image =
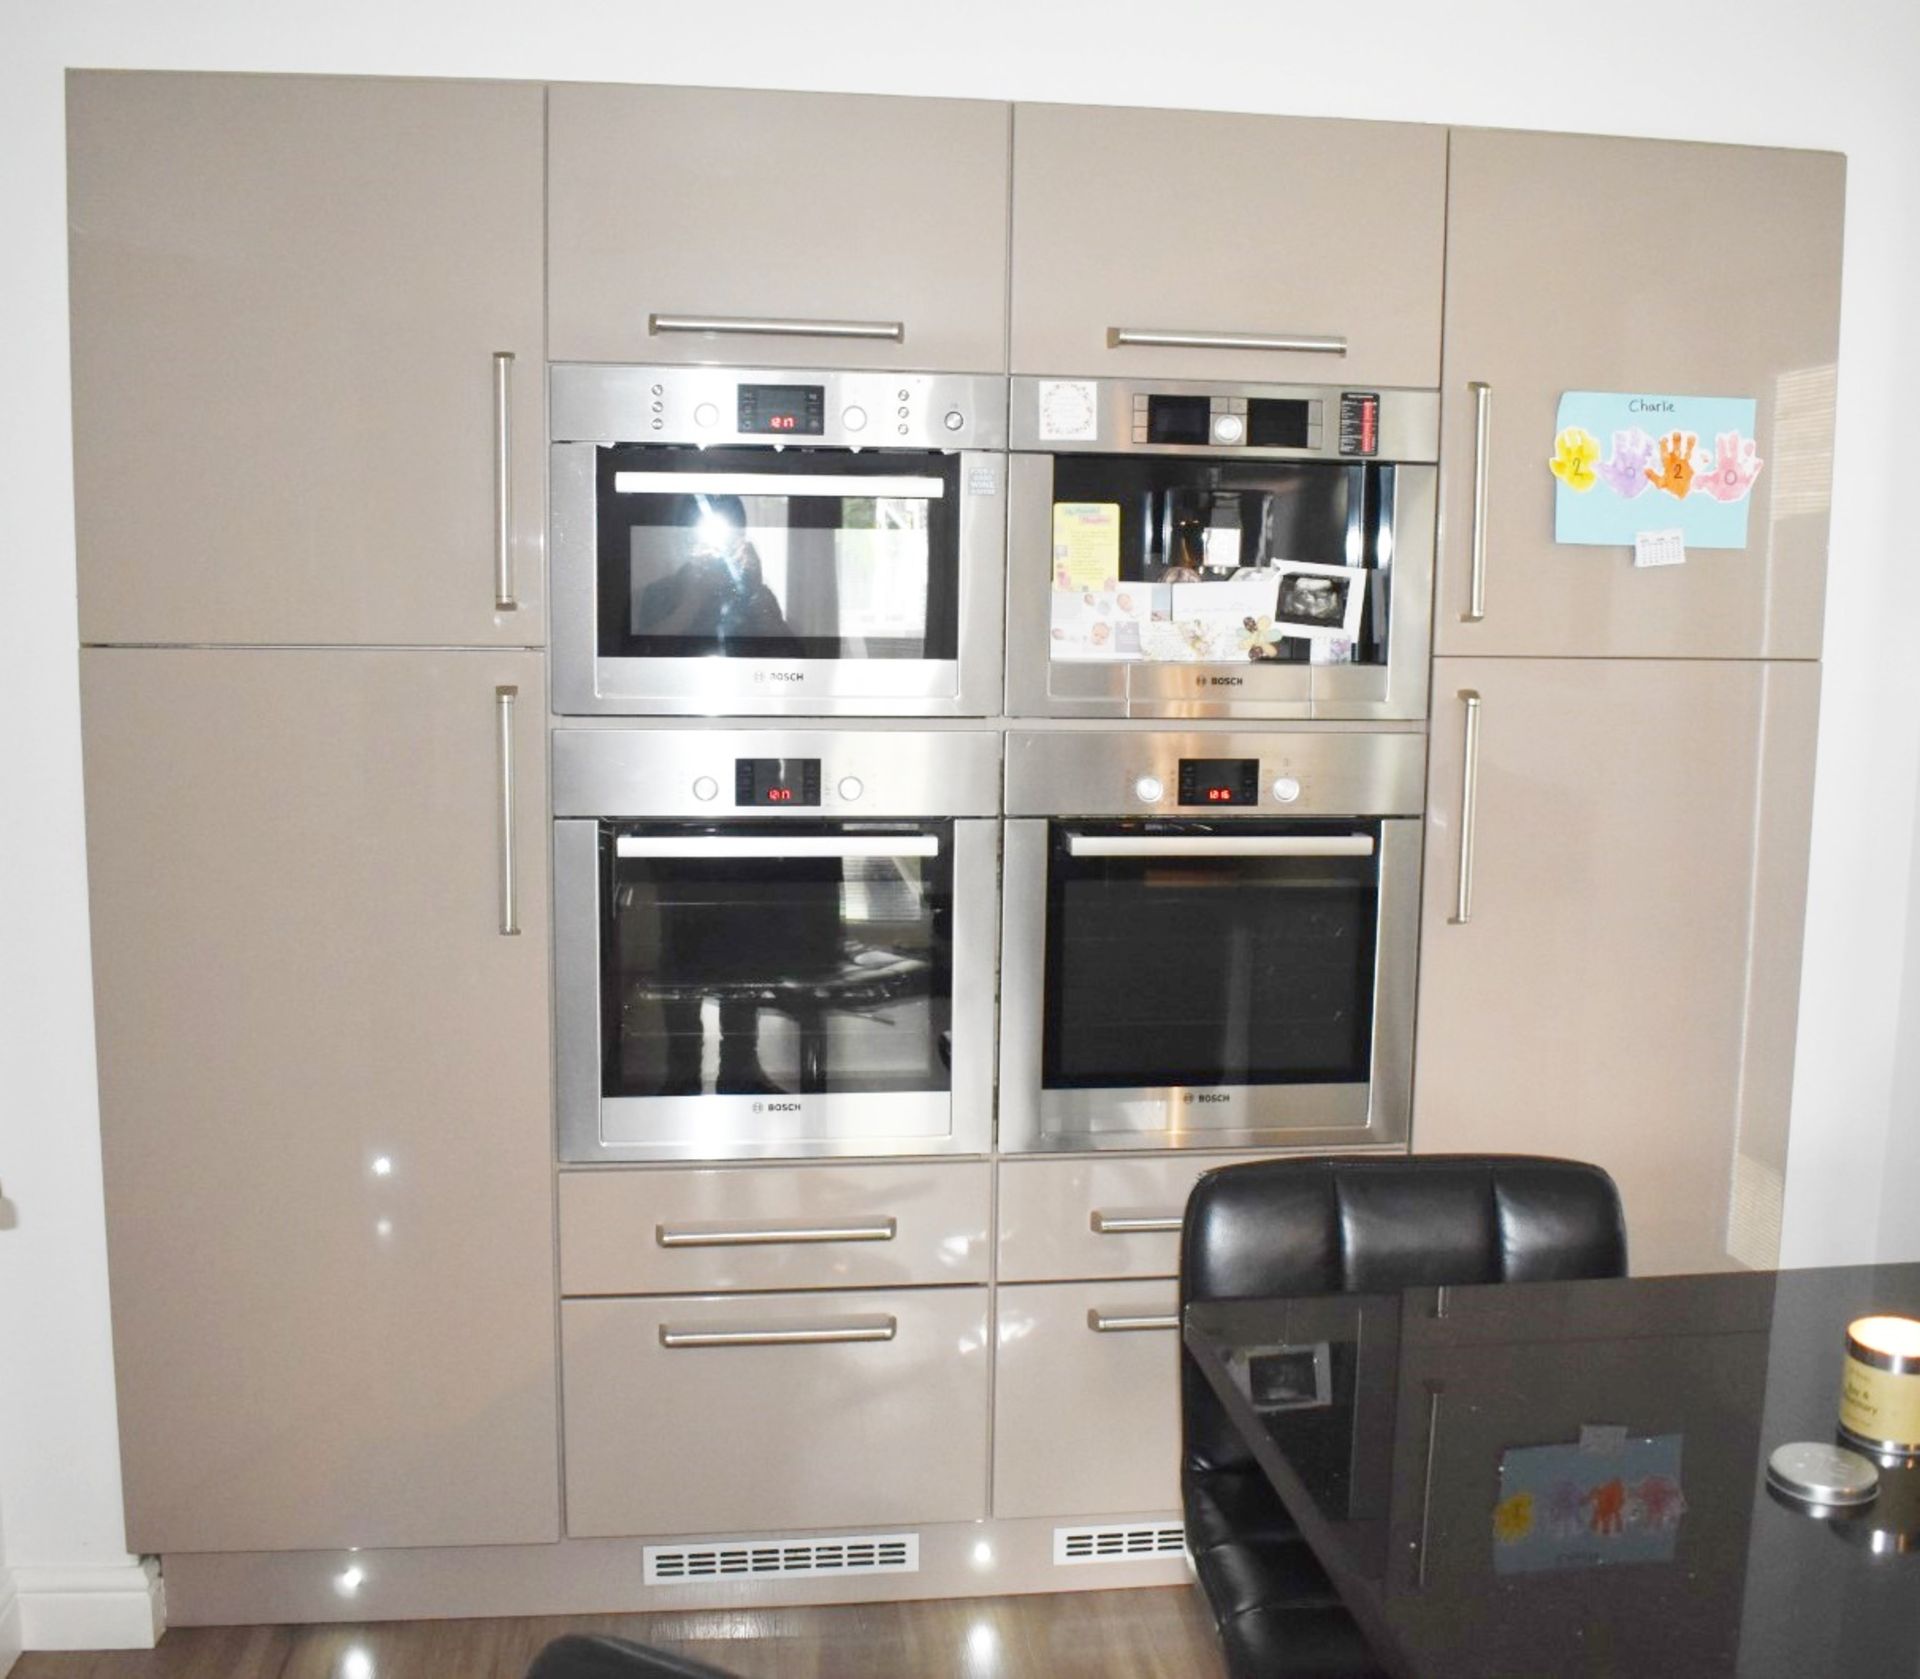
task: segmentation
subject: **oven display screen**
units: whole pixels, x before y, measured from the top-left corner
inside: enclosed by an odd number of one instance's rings
[[[821,801],[821,761],[817,759],[743,759],[736,760],[735,802],[737,806],[818,806]]]
[[[1206,396],[1180,396],[1155,394],[1148,397],[1148,442],[1153,444],[1206,445],[1210,440],[1210,402]]]
[[[743,384],[737,387],[739,433],[821,435],[824,428],[824,386]]]
[[[1178,803],[1182,806],[1243,806],[1258,804],[1259,763],[1257,759],[1180,759],[1178,773]]]

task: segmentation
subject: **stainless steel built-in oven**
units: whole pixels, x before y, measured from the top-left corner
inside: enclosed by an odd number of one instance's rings
[[[1005,520],[1005,381],[986,376],[567,364],[550,370],[553,707],[562,714],[994,715],[1000,707]]]
[[[1437,491],[1438,397],[1435,391],[1020,377],[1011,382],[1008,713],[1033,717],[1416,719],[1425,716]]]
[[[1418,732],[1109,733],[1064,729],[1008,735],[999,1140],[1006,1151],[1289,1146],[1314,1149],[1404,1146],[1409,1120],[1425,740]]]
[[[556,1032],[561,1159],[571,1162],[824,1155],[984,1153],[991,1135],[1000,742],[991,732],[752,731],[572,727],[553,733]]]

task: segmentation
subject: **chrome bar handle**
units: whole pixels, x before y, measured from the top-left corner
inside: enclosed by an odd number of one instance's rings
[[[493,357],[495,608],[500,611],[517,611],[512,549],[511,424],[511,386],[514,352],[498,351]]]
[[[1097,1210],[1091,1214],[1090,1225],[1095,1234],[1116,1235],[1143,1233],[1178,1233],[1183,1227],[1184,1217],[1183,1213],[1161,1214],[1113,1214]]]
[[[1110,327],[1107,334],[1107,347],[1158,347],[1319,353],[1344,356],[1349,348],[1346,337],[1337,335],[1277,334]]]
[[[515,777],[514,722],[518,688],[514,686],[498,686],[495,691],[497,736],[496,741],[500,799],[499,880],[499,932],[506,937],[520,934],[517,910],[517,878],[515,840]]]
[[[1470,544],[1470,596],[1468,609],[1462,616],[1462,622],[1481,622],[1485,616],[1486,557],[1490,444],[1491,385],[1484,382],[1469,382],[1474,399],[1474,466]]]
[[[1476,691],[1461,691],[1459,696],[1465,707],[1465,713],[1456,906],[1452,924],[1465,926],[1470,920],[1472,911],[1474,827],[1476,818],[1481,698]]]
[[[811,1327],[695,1330],[662,1325],[659,1332],[660,1345],[670,1350],[731,1347],[890,1342],[897,1336],[897,1321],[891,1314]]]
[[[903,321],[851,321],[790,318],[689,315],[649,313],[648,332],[652,335],[684,333],[828,338],[840,340],[866,340],[904,342]]]
[[[661,1248],[725,1247],[807,1243],[892,1241],[897,1236],[897,1222],[892,1216],[868,1222],[835,1226],[715,1228],[656,1226],[656,1241]]]
[[[1176,1330],[1181,1326],[1178,1313],[1104,1313],[1094,1307],[1087,1312],[1088,1328],[1097,1333],[1111,1333]]]

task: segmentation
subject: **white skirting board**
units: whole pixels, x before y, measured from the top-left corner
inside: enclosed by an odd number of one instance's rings
[[[38,1651],[137,1649],[153,1648],[165,1626],[165,1592],[155,1561],[129,1561],[101,1566],[15,1567],[12,1573],[21,1649]]]
[[[17,1593],[10,1574],[4,1569],[0,1569],[0,1679],[4,1679],[23,1649]]]

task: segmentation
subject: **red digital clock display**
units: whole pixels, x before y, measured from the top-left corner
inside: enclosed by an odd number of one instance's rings
[[[791,414],[776,414],[768,417],[768,428],[773,431],[791,431],[797,428],[797,417]]]
[[[736,759],[735,803],[740,806],[783,805],[818,806],[821,802],[821,776],[820,759]]]

